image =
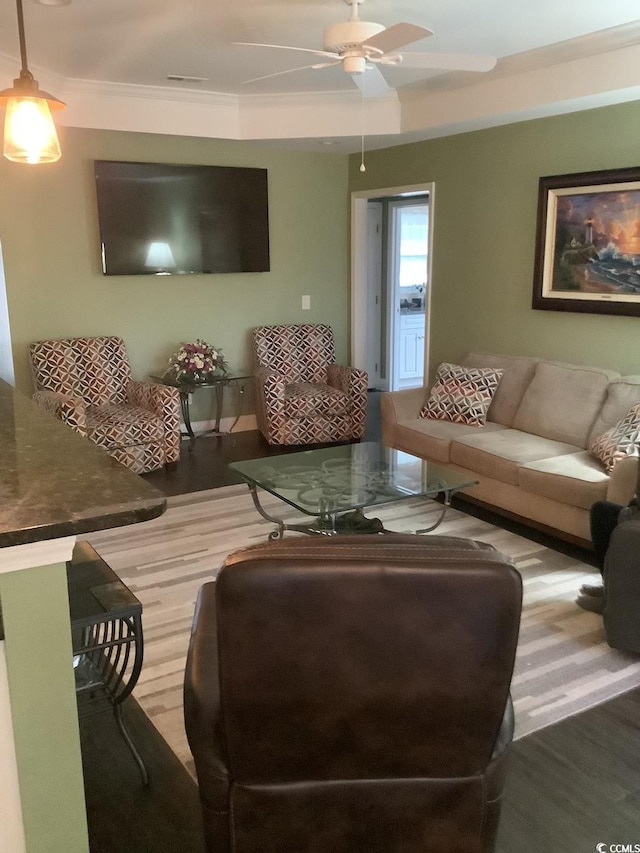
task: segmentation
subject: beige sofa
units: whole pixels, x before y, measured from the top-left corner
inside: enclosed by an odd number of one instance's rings
[[[601,499],[626,504],[632,497],[636,482],[638,461],[636,457],[622,458],[608,476],[602,464],[587,451],[591,441],[621,420],[632,405],[640,400],[640,376],[622,376],[614,371],[524,357],[471,353],[461,363],[468,367],[501,368],[504,372],[492,401],[485,426],[480,427],[418,417],[429,390],[420,388],[382,394],[382,437],[385,444],[477,478],[479,484],[463,491],[471,498],[544,529],[549,527],[565,538],[583,544],[589,541],[589,506]]]

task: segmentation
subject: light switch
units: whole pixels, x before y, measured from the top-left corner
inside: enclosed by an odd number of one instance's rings
[[[302,295],[302,309],[305,310],[309,310],[311,307],[311,302],[310,295]]]

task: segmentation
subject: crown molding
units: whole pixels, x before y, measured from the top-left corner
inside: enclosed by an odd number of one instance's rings
[[[70,78],[63,83],[63,89],[65,93],[78,94],[84,97],[109,98],[126,100],[143,100],[181,103],[186,105],[207,106],[225,108],[237,108],[239,100],[238,95],[191,89],[185,87],[136,85],[115,83],[108,81],[85,80]]]
[[[362,101],[359,92],[294,93],[290,94],[243,96],[181,88],[122,85],[103,81],[72,80],[58,86],[56,94],[67,102],[67,109],[56,118],[61,125],[70,126],[242,140],[289,139],[293,140],[332,136],[358,136],[364,133],[399,133],[401,126],[400,102],[395,92],[389,97]]]
[[[604,40],[589,38],[503,59],[493,71],[480,76],[456,73],[444,75],[404,88],[384,98],[363,100],[359,90],[253,95],[212,92],[180,86],[147,86],[62,78],[36,66],[32,69],[43,87],[65,101],[68,107],[56,117],[65,126],[185,136],[280,143],[303,149],[329,138],[335,142],[334,151],[357,151],[362,134],[366,136],[368,148],[378,148],[519,121],[639,99],[640,44],[632,40],[640,31],[640,24],[612,30]],[[20,71],[15,58],[0,53],[0,74],[9,82]]]
[[[459,132],[460,126],[467,130],[636,100],[640,95],[639,79],[637,70],[640,65],[640,45],[636,44],[594,55],[585,55],[572,60],[535,68],[506,76],[502,73],[494,76],[490,75],[473,85],[445,91],[430,92],[414,90],[403,94],[403,133],[420,133],[423,139]]]

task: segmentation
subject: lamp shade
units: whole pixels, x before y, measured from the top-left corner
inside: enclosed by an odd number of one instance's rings
[[[4,130],[4,144],[3,153],[6,158],[14,162],[33,164],[54,162],[60,159],[61,151],[55,126],[47,100],[42,98],[11,97],[7,100]]]
[[[152,241],[149,245],[145,262],[145,266],[151,268],[155,268],[162,271],[164,270],[175,269],[176,265],[174,257],[169,243],[165,241]]]
[[[51,110],[62,109],[66,105],[58,99],[40,89],[37,82],[28,68],[22,4],[22,0],[16,0],[19,40],[22,67],[18,78],[13,80],[13,87],[0,91],[0,107],[5,107],[6,111],[4,129],[3,155],[12,162],[32,164],[54,162],[60,159],[61,153],[56,130],[51,115]]]

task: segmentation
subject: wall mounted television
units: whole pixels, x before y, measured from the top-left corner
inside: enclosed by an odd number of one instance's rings
[[[182,274],[264,272],[270,268],[267,170],[257,168],[106,161],[94,161],[103,274],[108,275],[177,275]]]

